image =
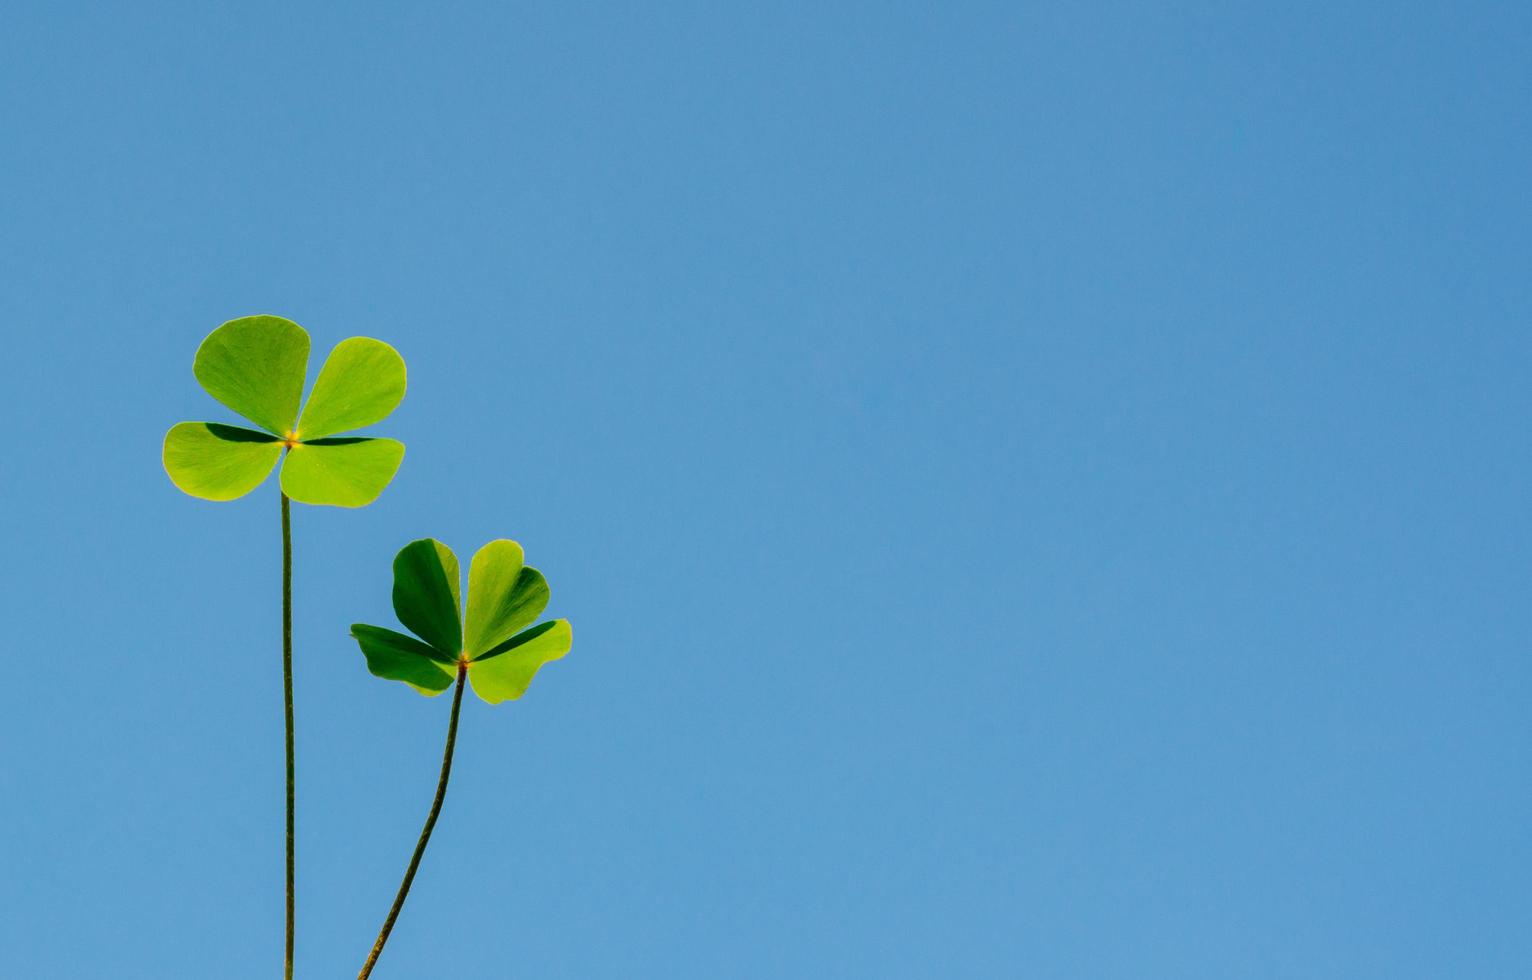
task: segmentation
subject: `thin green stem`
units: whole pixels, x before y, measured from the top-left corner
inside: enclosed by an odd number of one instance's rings
[[[459,660],[455,688],[444,755],[435,796],[428,816],[396,897],[373,947],[357,979],[368,980],[402,908],[440,812],[445,796],[451,769],[460,708],[468,666],[467,661]]]
[[[292,558],[289,497],[281,492],[281,522],[283,549],[282,572],[283,676],[285,719],[286,806],[286,892],[285,915],[285,980],[292,980],[294,960],[295,886],[295,770],[292,647]]]

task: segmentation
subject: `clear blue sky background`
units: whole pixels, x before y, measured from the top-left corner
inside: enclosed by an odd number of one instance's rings
[[[10,676],[0,696],[0,975],[9,978],[268,978],[279,974],[281,931],[279,549],[276,484],[227,505],[182,496],[160,469],[162,433],[179,419],[231,419],[192,379],[192,351],[225,318],[273,311],[308,326],[319,355],[354,333],[391,341],[409,361],[410,394],[378,432],[410,447],[397,481],[372,508],[296,510],[301,979],[353,976],[386,910],[433,788],[449,705],[368,676],[346,625],[389,621],[390,558],[408,539],[435,535],[467,553],[494,536],[520,539],[575,627],[575,649],[511,706],[466,702],[456,774],[438,833],[377,978],[1521,978],[1532,958],[1530,510],[1532,12],[1519,4],[561,4],[9,4],[0,23],[0,405],[6,413],[3,594]]]

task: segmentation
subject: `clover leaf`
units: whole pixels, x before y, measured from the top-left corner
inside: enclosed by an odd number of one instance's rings
[[[398,406],[406,390],[406,367],[400,355],[387,343],[358,336],[339,342],[326,360],[299,416],[310,346],[309,335],[295,322],[276,316],[252,316],[231,320],[213,331],[197,350],[192,371],[212,397],[260,427],[260,431],[214,422],[183,422],[172,427],[165,438],[162,461],[173,483],[189,495],[222,502],[245,495],[264,481],[287,450],[280,476],[281,491],[293,500],[308,504],[359,507],[375,501],[400,467],[405,447],[394,439],[335,436],[382,421]]]
[[[553,620],[528,628],[549,602],[549,588],[541,572],[524,564],[523,548],[515,541],[502,539],[489,542],[475,554],[470,564],[466,616],[462,610],[459,562],[450,548],[435,539],[420,539],[402,548],[394,562],[393,606],[400,622],[416,635],[412,636],[381,627],[355,623],[351,629],[374,676],[405,682],[424,695],[433,696],[451,687],[460,667],[466,670],[468,681],[481,699],[493,705],[522,697],[541,665],[564,656],[572,645],[572,631],[568,620]]]

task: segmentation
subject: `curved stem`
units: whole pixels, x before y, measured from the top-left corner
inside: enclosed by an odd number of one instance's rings
[[[446,745],[437,788],[431,808],[397,895],[368,958],[358,976],[358,980],[367,980],[379,957],[404,903],[439,815],[445,796],[451,769],[460,708],[467,670],[467,661],[459,661]]]
[[[281,523],[283,548],[282,571],[283,676],[285,721],[286,807],[286,890],[285,921],[285,980],[292,980],[294,956],[295,884],[295,772],[292,646],[292,559],[289,497],[281,493]]]

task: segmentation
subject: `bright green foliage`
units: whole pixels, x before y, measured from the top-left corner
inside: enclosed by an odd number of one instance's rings
[[[451,684],[452,664],[467,662],[469,681],[480,698],[492,704],[521,697],[542,665],[565,656],[572,645],[572,630],[567,620],[557,620],[524,629],[547,605],[550,590],[540,572],[524,565],[522,548],[514,541],[498,540],[485,545],[471,560],[466,622],[461,617],[459,560],[447,546],[431,538],[408,544],[394,560],[393,606],[401,622],[425,642],[378,627],[356,624],[351,628],[375,676],[404,681],[424,694],[436,694]],[[448,678],[438,687],[437,672]]]
[[[340,341],[325,362],[298,425],[298,432],[304,440],[312,440],[374,424],[390,415],[403,398],[406,387],[406,370],[402,358],[390,345],[369,338],[358,337]]]
[[[571,647],[572,633],[569,621],[561,619],[543,623],[519,634],[472,661],[469,677],[475,692],[484,700],[492,704],[520,698],[528,688],[535,674],[544,663],[562,657]]]
[[[293,428],[301,401],[310,346],[309,335],[294,322],[276,316],[252,316],[229,321],[209,335],[200,346],[194,360],[194,374],[205,389],[220,402],[275,435],[284,436]]]
[[[515,541],[500,539],[487,544],[477,552],[471,562],[469,578],[469,596],[464,631],[464,650],[476,658],[531,624],[544,609],[549,601],[549,589],[540,572],[524,566],[522,549]]]
[[[289,451],[280,479],[283,492],[293,500],[304,503],[356,507],[363,506],[375,500],[391,480],[403,459],[405,445],[393,439],[339,438],[297,443]]]
[[[173,426],[166,436],[163,449],[165,465],[178,486],[189,494],[207,499],[220,501],[234,499],[247,493],[266,479],[281,456],[282,442],[273,436],[247,429],[213,423],[185,422]]]
[[[312,504],[357,507],[373,502],[392,479],[403,459],[404,445],[391,439],[328,438],[336,433],[370,425],[388,416],[402,399],[406,386],[404,362],[391,346],[368,338],[351,338],[338,344],[327,360],[299,420],[310,343],[307,333],[294,322],[276,316],[251,316],[226,322],[204,340],[195,357],[194,374],[205,389],[222,403],[259,425],[271,435],[217,423],[179,423],[167,434],[162,458],[171,480],[187,494],[211,500],[230,500],[248,493],[263,481],[287,448],[281,476],[282,491],[295,501]]]

